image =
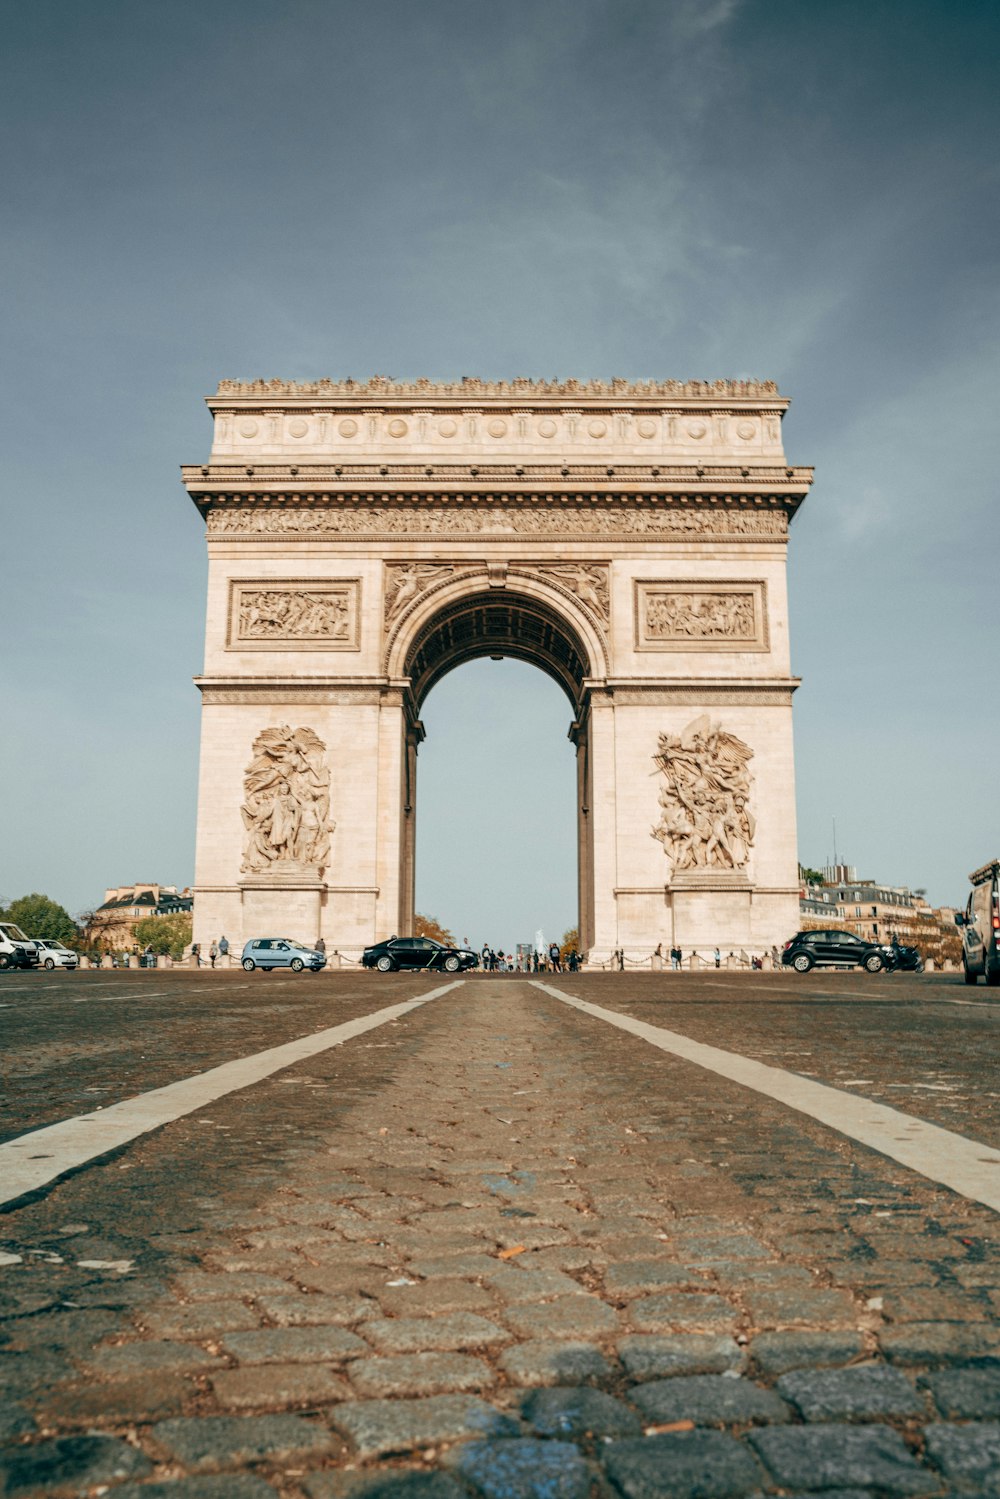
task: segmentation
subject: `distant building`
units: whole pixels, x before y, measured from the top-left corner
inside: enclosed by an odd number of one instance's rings
[[[838,920],[832,916],[833,908],[839,908],[839,923],[863,938],[888,943],[895,935],[904,943],[909,941],[907,934],[918,922],[917,899],[908,888],[882,886],[873,881],[855,880],[809,887],[811,896],[831,909],[831,919]]]
[[[843,908],[822,899],[815,893],[819,887],[807,886],[804,894],[800,894],[799,906],[800,926],[801,930],[821,930],[832,926],[841,927],[845,925],[845,917]]]
[[[108,888],[104,902],[96,909],[86,927],[85,938],[88,943],[107,949],[119,950],[133,946],[136,923],[148,917],[158,917],[193,911],[193,896],[189,888],[180,891],[174,886],[165,886],[155,883],[141,883],[129,886]]]

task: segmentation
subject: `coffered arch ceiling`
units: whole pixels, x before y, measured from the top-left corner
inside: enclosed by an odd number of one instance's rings
[[[594,675],[585,644],[567,620],[543,600],[506,590],[475,593],[447,603],[421,628],[406,654],[404,674],[410,678],[417,711],[432,687],[447,673],[467,661],[486,656],[517,658],[539,667],[560,684],[576,712],[581,698],[584,680]]]

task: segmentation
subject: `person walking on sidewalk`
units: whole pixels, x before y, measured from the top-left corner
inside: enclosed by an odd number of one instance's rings
[[[554,941],[549,948],[549,959],[552,971],[556,973],[562,972],[561,958],[559,946]]]
[[[210,945],[209,954],[211,968],[214,969],[219,950],[216,941],[213,939]]]

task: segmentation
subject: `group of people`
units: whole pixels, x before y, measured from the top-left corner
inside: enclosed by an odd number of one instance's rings
[[[523,972],[527,973],[579,971],[581,959],[575,948],[569,952],[564,959],[558,944],[553,942],[545,952],[520,950],[516,958],[512,955],[494,951],[488,943],[484,943],[480,955],[481,968],[488,972]]]
[[[214,969],[219,958],[228,956],[231,947],[228,940],[223,934],[217,941],[213,939],[210,945],[208,955],[210,966]],[[201,944],[193,943],[191,947],[191,957],[197,961],[199,967],[202,963]]]

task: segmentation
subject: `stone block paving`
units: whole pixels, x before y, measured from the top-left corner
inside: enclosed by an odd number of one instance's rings
[[[776,1496],[1000,1495],[1000,1230],[994,1215],[772,1104],[583,1017],[523,983],[480,978],[380,1033],[348,1057],[314,1057],[298,1091],[277,1078],[247,1107],[217,1104],[202,1125],[225,1130],[225,1160],[245,1167],[199,1200],[199,1222],[161,1205],[145,1239],[65,1219],[84,1210],[98,1172],[127,1172],[129,1190],[161,1191],[166,1165],[203,1182],[215,1143],[200,1152],[195,1120],[10,1216],[0,1246],[0,1496],[113,1494],[121,1499],[377,1499],[395,1495],[426,1499],[717,1499]],[[265,1165],[280,1143],[280,1171]]]

